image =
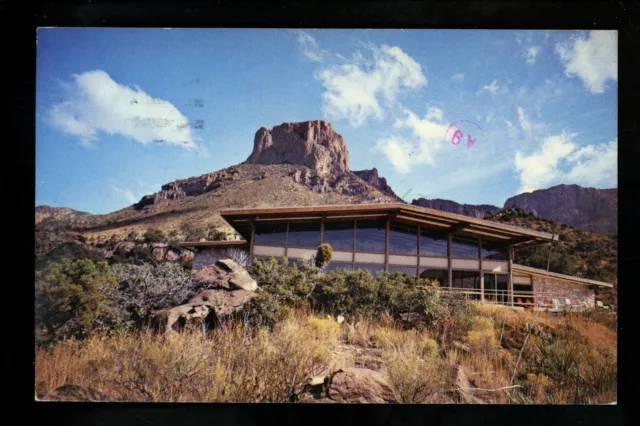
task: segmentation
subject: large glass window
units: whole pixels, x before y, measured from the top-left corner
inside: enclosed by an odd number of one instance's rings
[[[284,246],[286,237],[286,223],[260,223],[256,225],[255,238],[255,244],[262,245]]]
[[[505,247],[493,242],[485,241],[483,239],[482,244],[482,259],[504,260],[508,260],[507,251]]]
[[[386,225],[385,221],[357,221],[356,238],[356,251],[381,253],[385,253],[385,236],[386,232],[385,229]]]
[[[432,256],[447,257],[447,244],[448,246],[447,238],[435,238],[422,231],[420,235],[420,256]]]
[[[389,273],[400,272],[405,274],[406,275],[411,276],[415,276],[416,274],[416,267],[407,266],[403,266],[389,265],[388,267],[388,271]]]
[[[384,270],[384,265],[380,264],[369,264],[357,263],[355,264],[354,265],[354,270],[362,269],[364,270],[368,270],[374,277],[377,276],[377,273]]]
[[[328,271],[338,269],[343,269],[348,271],[352,271],[352,267],[351,263],[330,262],[324,269]]]
[[[475,289],[480,289],[480,273],[471,271],[453,271],[452,274],[453,283],[452,287],[456,288]]]
[[[353,245],[354,221],[347,221],[345,222],[326,222],[324,225],[324,237],[323,241],[331,246],[334,250],[353,251]]]
[[[296,247],[317,248],[320,244],[320,222],[297,222],[291,221],[289,225],[289,233],[287,243],[287,247]]]
[[[478,259],[479,255],[478,244],[478,240],[475,238],[471,238],[455,236],[452,239],[452,257],[465,258],[471,258]]]
[[[448,287],[448,270],[436,269],[421,269],[419,276],[421,278],[433,280],[437,280],[441,288],[442,287]]]
[[[417,228],[412,226],[392,223],[390,226],[389,245],[389,253],[394,254],[398,254],[417,255]]]

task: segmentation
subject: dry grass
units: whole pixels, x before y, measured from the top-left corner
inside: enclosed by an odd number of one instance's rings
[[[160,337],[147,332],[115,334],[111,336],[95,336],[82,343],[71,341],[63,342],[48,350],[40,349],[36,354],[37,395],[42,396],[65,384],[89,387],[108,395],[109,399],[133,401],[266,402],[287,402],[300,392],[308,379],[325,369],[329,362],[330,335],[324,330],[301,322],[299,318],[293,317],[278,325],[274,330],[251,330],[239,324],[230,325],[207,334],[196,332]]]
[[[310,377],[353,365],[359,356],[378,358],[382,363],[379,367],[400,401],[411,403],[437,401],[444,392],[454,387],[449,373],[454,365],[461,365],[473,386],[485,389],[496,389],[508,386],[526,332],[533,319],[531,313],[481,306],[466,336],[466,345],[456,349],[448,341],[441,351],[427,331],[405,330],[387,317],[363,320],[354,327],[346,323],[340,325],[327,317],[299,310],[272,329],[251,329],[238,323],[226,325],[207,334],[196,332],[161,337],[144,331],[95,336],[83,342],[69,341],[61,342],[49,349],[38,349],[36,356],[37,395],[42,396],[65,384],[89,387],[105,394],[111,400],[147,401],[256,402],[283,402],[295,400]],[[474,395],[494,403],[533,403],[574,404],[610,403],[616,400],[616,331],[593,316],[576,315],[558,316],[539,314],[539,327],[534,326],[512,384],[520,388],[491,392],[475,391]]]

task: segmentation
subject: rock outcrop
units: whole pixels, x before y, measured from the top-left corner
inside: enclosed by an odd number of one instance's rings
[[[256,296],[257,284],[241,266],[229,259],[219,260],[214,264],[195,273],[191,279],[195,282],[206,289],[201,290],[185,304],[170,308],[157,311],[152,314],[152,323],[155,330],[161,333],[179,332],[190,329],[196,330],[213,328],[218,324],[241,312],[247,302]]]
[[[482,219],[486,213],[493,213],[498,212],[501,208],[491,205],[483,205],[485,204],[478,205],[460,204],[451,200],[437,199],[430,199],[420,198],[412,201],[412,205],[416,205],[422,207],[430,208],[438,210]]]
[[[162,185],[161,191],[143,196],[141,200],[134,205],[137,209],[142,209],[150,205],[156,204],[161,201],[166,200],[174,200],[183,198],[189,196],[196,196],[219,188],[226,182],[237,180],[239,176],[239,172],[236,167],[230,167],[226,169],[192,178],[178,180]]]
[[[334,131],[330,124],[324,121],[309,121],[294,123],[284,123],[269,130],[263,126],[256,132],[253,151],[245,162],[251,164],[297,164],[306,166],[316,173],[325,175],[330,174],[336,176],[349,171],[348,163],[349,159],[349,154],[343,137]]]
[[[585,188],[578,185],[558,185],[550,188],[517,195],[506,200],[504,207],[518,207],[535,214],[540,217],[550,220],[556,220],[560,223],[595,232],[605,235],[613,235],[617,233],[618,194],[616,188],[608,189]]]
[[[345,403],[393,403],[398,402],[391,388],[382,375],[376,371],[364,368],[347,368],[337,372],[332,378],[327,391],[327,397],[336,402]]]
[[[385,178],[378,175],[378,170],[375,168],[366,170],[351,172],[369,184],[375,187],[382,192],[387,195],[398,198],[397,196],[388,184]]]

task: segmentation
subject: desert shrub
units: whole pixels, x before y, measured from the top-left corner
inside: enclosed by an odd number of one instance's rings
[[[65,242],[55,247],[55,248],[44,255],[36,259],[36,270],[40,270],[46,267],[47,264],[53,262],[59,262],[63,259],[75,260],[84,259],[88,259],[95,262],[104,261],[105,259],[102,253],[96,250],[92,250],[85,245],[72,242]]]
[[[331,319],[328,318],[308,317],[308,323],[310,334],[319,340],[326,341],[333,344],[336,345],[341,334],[341,329],[339,324]]]
[[[195,226],[189,223],[185,223],[181,225],[180,229],[184,236],[185,241],[199,241],[207,237],[207,233],[204,229]]]
[[[329,314],[349,316],[358,320],[370,318],[385,313],[393,318],[405,318],[408,326],[422,328],[438,328],[446,316],[454,318],[460,311],[462,319],[467,318],[462,314],[473,312],[473,307],[467,302],[457,297],[444,296],[438,291],[437,282],[417,278],[398,273],[380,273],[374,278],[368,270],[347,271],[339,268],[325,273],[311,263],[291,264],[285,259],[281,262],[272,258],[265,261],[255,260],[252,275],[260,285],[259,296],[253,300],[254,311],[255,315],[265,315],[273,319],[280,317],[278,311],[287,306],[294,308],[310,305],[316,310]],[[260,307],[263,302],[266,306]]]
[[[528,396],[531,398],[533,403],[539,404],[545,402],[546,392],[552,384],[552,382],[549,377],[541,373],[539,374],[531,373],[526,375],[526,379],[524,382],[523,387]]]
[[[115,254],[108,260],[111,265],[117,264],[150,265],[157,265],[160,263],[153,253],[153,249],[149,246],[145,247],[141,245],[135,245],[130,251],[122,251]]]
[[[147,229],[143,236],[145,243],[163,242],[167,239],[163,232],[159,229],[155,228],[151,228]]]
[[[448,381],[448,368],[443,368],[443,364],[437,357],[437,347],[436,343],[413,330],[403,332],[389,333],[387,343],[383,344],[382,355],[385,365],[385,373],[399,401],[405,403],[420,403],[429,402],[428,398],[446,386]],[[436,346],[435,353],[433,346]]]
[[[222,250],[218,251],[215,256],[212,257],[212,263],[222,259],[230,259],[237,263],[245,268],[249,266],[250,260],[249,254],[246,250],[233,247],[227,247]]]
[[[211,241],[222,241],[227,239],[227,233],[223,231],[221,231],[215,228],[213,228],[207,233],[206,238]]]
[[[316,265],[317,267],[321,268],[327,265],[331,261],[333,253],[332,247],[328,244],[322,244],[318,247],[315,259]]]
[[[148,264],[143,265],[123,264],[112,265],[112,271],[118,282],[117,300],[119,308],[123,311],[124,325],[130,326],[145,323],[152,311],[172,307],[183,303],[198,290],[197,286],[189,280],[189,276],[180,265],[172,263],[163,263],[156,266]]]
[[[36,276],[36,328],[44,328],[47,333],[41,335],[46,340],[73,336],[80,338],[86,337],[91,331],[106,329],[119,323],[118,312],[116,308],[115,295],[117,288],[117,281],[106,262],[97,262],[87,259],[75,260],[63,259],[59,262],[55,262],[50,264]]]
[[[467,340],[469,344],[473,349],[484,352],[488,352],[498,347],[498,345],[493,322],[490,318],[479,316],[473,317],[471,329],[467,335]]]

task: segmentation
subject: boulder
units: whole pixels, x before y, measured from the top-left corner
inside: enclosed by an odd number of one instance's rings
[[[380,373],[366,368],[347,368],[337,372],[333,377],[328,387],[327,397],[337,402],[352,403],[391,403],[398,402],[391,388]]]
[[[154,329],[160,333],[181,332],[187,330],[191,330],[212,329],[218,321],[215,310],[209,306],[186,304],[154,312],[152,315],[152,321]]]
[[[215,262],[214,264],[199,270],[192,276],[192,280],[197,283],[210,288],[236,289],[240,289],[248,291],[254,291],[258,288],[257,283],[248,273],[244,268],[232,260],[228,259],[223,259]]]
[[[247,302],[256,296],[257,282],[250,277],[246,270],[232,260],[219,260],[213,265],[198,271],[192,276],[192,280],[206,289],[200,291],[185,304],[171,308],[157,311],[152,314],[152,324],[157,331],[163,333],[182,331],[186,328],[207,329],[213,328],[217,323],[229,319],[242,310]]]

